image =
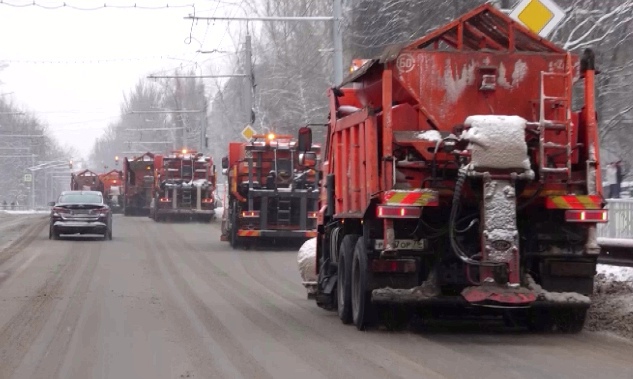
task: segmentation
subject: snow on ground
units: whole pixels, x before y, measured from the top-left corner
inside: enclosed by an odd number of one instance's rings
[[[1,210],[0,213],[12,215],[28,215],[45,214],[49,214],[50,212],[51,211],[37,210],[31,210],[17,211],[5,210]]]
[[[592,297],[592,305],[589,311],[586,327],[586,330],[610,332],[628,338],[633,339],[633,268],[604,265],[598,265],[595,280],[594,294]]]
[[[608,265],[598,264],[597,269],[598,274],[602,274],[608,279],[623,282],[629,282],[633,284],[633,268],[629,267],[621,267]]]

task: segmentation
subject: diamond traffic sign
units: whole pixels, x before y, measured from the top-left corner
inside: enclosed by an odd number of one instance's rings
[[[241,135],[247,140],[251,140],[252,136],[255,134],[255,130],[250,126],[252,125],[248,125],[242,130]]]
[[[510,14],[510,17],[519,22],[535,33],[542,37],[547,37],[560,23],[565,17],[565,11],[551,0],[521,0],[517,6],[513,10]]]

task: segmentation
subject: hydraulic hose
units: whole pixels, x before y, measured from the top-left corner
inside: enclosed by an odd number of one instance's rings
[[[459,245],[456,236],[457,231],[456,226],[456,219],[459,212],[460,204],[461,192],[467,176],[465,169],[459,169],[458,176],[453,197],[452,206],[449,221],[449,238],[452,250],[459,259],[466,264],[479,266],[494,267],[503,266],[505,263],[497,262],[493,262],[479,261],[469,258]]]

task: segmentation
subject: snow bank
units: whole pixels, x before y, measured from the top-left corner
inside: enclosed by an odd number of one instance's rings
[[[604,265],[597,265],[597,273],[594,283],[594,293],[592,296],[592,305],[589,310],[586,328],[592,331],[610,332],[626,338],[633,339],[633,268]]]
[[[6,210],[2,210],[1,213],[13,215],[27,215],[46,214],[50,214],[50,211],[46,210],[28,210],[18,211]]]
[[[312,238],[304,243],[299,250],[297,260],[299,269],[303,282],[304,287],[308,290],[308,294],[314,293],[316,289],[315,287],[317,279],[316,270],[316,238]]]
[[[604,275],[605,279],[614,281],[625,282],[630,282],[633,286],[633,268],[629,267],[621,267],[608,265],[598,264],[597,267],[597,274],[600,275],[600,274]]]
[[[436,142],[442,139],[442,137],[439,131],[435,130],[426,130],[428,131],[421,132],[416,135],[416,138],[423,140],[429,141]]]
[[[468,149],[471,150],[472,157],[471,162],[471,168],[512,169],[530,170],[530,162],[527,153],[527,145],[525,141],[525,129],[527,121],[519,116],[509,116],[488,115],[484,116],[469,116],[464,124],[471,129],[466,130],[462,137],[470,142]]]

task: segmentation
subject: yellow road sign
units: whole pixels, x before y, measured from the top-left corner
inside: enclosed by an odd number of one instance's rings
[[[551,0],[521,0],[517,6],[513,10],[510,14],[510,17],[519,22],[537,34],[542,37],[547,37],[560,23],[565,17],[565,12],[555,3]]]
[[[252,125],[248,125],[242,130],[241,134],[245,139],[250,141],[252,137],[255,134],[255,130],[250,126]]]

